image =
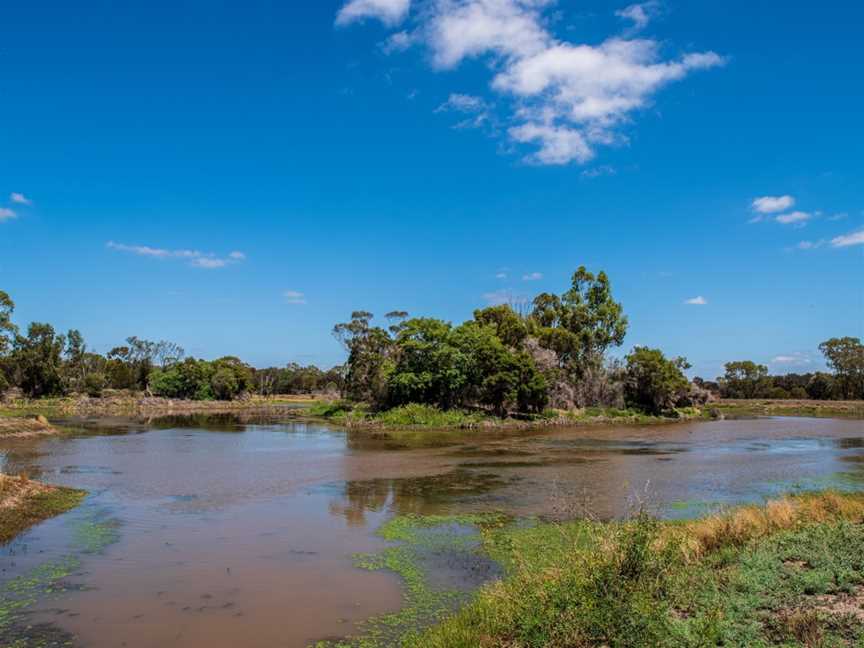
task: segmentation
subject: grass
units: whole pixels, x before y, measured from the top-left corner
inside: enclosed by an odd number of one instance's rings
[[[472,602],[427,631],[404,637],[400,645],[413,648],[494,648],[587,647],[630,648],[725,646],[864,647],[864,495],[826,492],[782,498],[760,507],[751,506],[685,523],[661,522],[643,515],[624,523],[577,522],[487,529],[484,546],[505,567],[506,577],[482,588]]]
[[[711,406],[726,415],[741,415],[794,416],[838,418],[864,419],[864,401],[819,401],[800,399],[781,400],[777,399],[725,399],[716,403],[712,403]]]
[[[341,400],[315,403],[307,411],[308,416],[326,419],[348,427],[361,429],[365,428],[382,430],[417,429],[461,430],[482,428],[487,429],[523,429],[559,426],[605,424],[652,424],[709,417],[709,413],[698,408],[680,408],[664,416],[654,416],[630,409],[592,407],[569,411],[549,409],[540,414],[526,415],[519,418],[497,418],[483,411],[443,410],[434,406],[419,404],[409,404],[374,413],[364,404]]]
[[[8,542],[24,530],[44,520],[72,509],[80,503],[87,493],[81,490],[46,485],[23,477],[14,477],[0,474],[0,544]]]

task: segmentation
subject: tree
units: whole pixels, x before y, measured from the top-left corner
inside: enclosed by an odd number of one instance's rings
[[[333,334],[349,353],[344,388],[345,395],[352,400],[364,401],[377,406],[386,399],[387,378],[393,364],[390,358],[393,344],[393,340],[387,330],[371,326],[372,313],[365,311],[354,311],[349,322],[334,325]]]
[[[18,383],[24,393],[31,397],[38,397],[59,395],[65,392],[61,374],[62,360],[61,355],[65,347],[65,337],[56,335],[52,325],[34,322],[30,324],[26,336],[17,335],[14,344],[13,361],[18,373]]]
[[[817,400],[826,400],[831,399],[834,392],[834,379],[832,375],[822,372],[818,372],[813,374],[808,383],[806,388],[809,398]]]
[[[857,399],[864,398],[864,347],[859,338],[849,337],[842,338],[832,338],[820,344],[819,349],[825,357],[828,365],[835,372],[835,390],[840,399]]]
[[[475,321],[482,325],[491,327],[497,337],[506,345],[512,348],[520,348],[528,334],[528,328],[524,320],[513,309],[510,305],[504,304],[475,310],[473,314]]]
[[[603,355],[610,346],[620,346],[625,336],[628,322],[620,303],[614,301],[609,280],[606,274],[601,271],[596,276],[581,265],[572,276],[571,288],[560,296],[547,293],[540,294],[533,301],[533,309],[529,317],[535,333],[543,346],[554,351],[559,359],[560,366],[576,376],[587,366],[602,363]]]
[[[625,401],[627,405],[655,415],[671,410],[681,401],[686,398],[689,390],[689,382],[682,371],[690,367],[684,358],[667,359],[660,350],[646,347],[636,347],[625,359]]]
[[[768,368],[764,365],[760,365],[748,360],[731,362],[724,364],[725,374],[718,382],[720,382],[723,396],[727,398],[738,398],[747,399],[768,397],[771,385],[768,376]]]
[[[4,356],[12,346],[18,331],[17,327],[12,323],[11,318],[15,308],[15,304],[9,295],[0,289],[0,357]]]

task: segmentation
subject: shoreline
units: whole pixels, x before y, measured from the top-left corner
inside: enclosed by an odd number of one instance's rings
[[[31,527],[43,521],[72,509],[79,505],[86,495],[86,491],[64,487],[45,484],[28,478],[22,475],[17,477],[0,473],[0,545],[6,544]]]

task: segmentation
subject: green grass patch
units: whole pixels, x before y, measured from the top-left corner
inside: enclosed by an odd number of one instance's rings
[[[662,522],[643,515],[626,522],[577,521],[565,523],[490,524],[481,530],[484,550],[504,567],[504,578],[484,586],[472,600],[428,629],[384,636],[385,643],[344,645],[395,645],[411,648],[635,648],[728,646],[825,648],[864,645],[864,495],[829,492],[784,498],[761,507],[747,507],[689,522]],[[399,518],[381,534],[411,544],[428,523],[416,518]],[[370,566],[393,568],[406,575],[411,600],[412,583],[423,582],[422,570],[407,569],[399,552],[374,560]]]
[[[52,489],[23,498],[19,505],[6,508],[0,508],[0,544],[6,543],[28,528],[42,521],[65,512],[77,506],[86,497],[86,491],[61,487],[53,487]]]

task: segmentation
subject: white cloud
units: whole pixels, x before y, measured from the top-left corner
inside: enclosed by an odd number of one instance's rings
[[[283,292],[283,296],[288,304],[293,304],[301,305],[307,303],[304,293],[297,291],[291,290]]]
[[[0,207],[0,222],[13,219],[17,217],[16,213],[12,209]]]
[[[723,65],[725,59],[713,52],[690,53],[676,59],[664,60],[660,54],[660,44],[655,40],[612,37],[596,45],[574,43],[557,39],[547,28],[548,21],[543,12],[554,4],[554,0],[425,0],[412,21],[410,30],[398,32],[398,44],[421,43],[430,50],[433,67],[450,70],[470,58],[487,58],[494,73],[490,87],[510,100],[507,133],[514,142],[539,146],[527,159],[534,163],[559,165],[574,162],[584,163],[595,157],[595,147],[625,141],[618,127],[630,121],[633,112],[649,105],[654,94],[666,84],[683,78],[694,71]]]
[[[692,305],[707,305],[708,303],[707,299],[700,295],[692,298],[686,299],[683,304]]]
[[[495,278],[500,280],[504,280],[508,277],[507,273],[502,271],[495,274]]]
[[[23,194],[16,192],[12,192],[10,195],[10,201],[15,204],[28,205],[26,206],[32,205],[32,201]]]
[[[379,20],[386,25],[395,25],[402,21],[408,13],[410,8],[410,0],[350,0],[339,11],[336,20],[336,25],[346,25],[356,21],[360,21],[371,18]]]
[[[212,253],[204,253],[196,250],[184,249],[178,249],[174,250],[140,245],[130,245],[109,241],[105,244],[109,249],[141,256],[160,259],[179,259],[188,260],[190,266],[205,269],[217,269],[245,260],[245,254],[237,251],[231,253],[223,259]]]
[[[455,112],[472,116],[456,124],[456,128],[478,128],[483,126],[491,121],[491,114],[489,105],[480,97],[465,94],[455,93],[451,93],[446,101],[437,108],[435,112]]]
[[[767,196],[755,198],[751,204],[751,209],[755,212],[761,214],[769,214],[784,211],[794,206],[795,202],[794,196],[786,195],[780,196]]]
[[[655,1],[633,4],[615,12],[615,15],[623,19],[629,20],[633,22],[632,32],[639,31],[645,28],[656,14],[660,8],[660,3]]]
[[[508,304],[516,306],[526,305],[530,301],[527,297],[513,293],[512,291],[502,289],[485,293],[481,297],[490,305],[497,305]]]
[[[523,281],[535,281],[543,279],[543,274],[539,272],[532,272],[522,276]]]
[[[794,352],[790,354],[783,354],[775,356],[771,361],[771,364],[777,365],[794,366],[803,366],[811,364],[812,360],[809,354],[801,352]]]
[[[600,166],[584,170],[579,174],[583,177],[591,179],[597,178],[603,176],[611,176],[616,174],[616,169],[609,165],[600,165]]]
[[[809,250],[818,248],[824,245],[825,241],[823,240],[812,241],[806,240],[801,240],[796,246],[797,249],[802,250]]]
[[[779,215],[775,219],[778,223],[785,224],[792,224],[803,225],[814,217],[811,213],[800,211],[795,211]]]
[[[864,244],[864,229],[862,229],[848,234],[835,237],[831,241],[831,246],[837,248],[846,247]]]

